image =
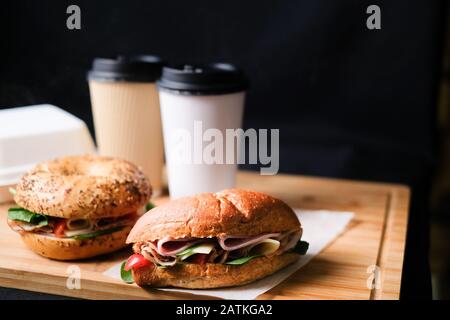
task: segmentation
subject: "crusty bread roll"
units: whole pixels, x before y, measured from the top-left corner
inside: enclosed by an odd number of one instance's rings
[[[22,232],[21,235],[23,241],[31,250],[47,258],[59,260],[69,260],[84,259],[99,255],[116,251],[127,246],[125,242],[127,236],[132,227],[133,226],[124,226],[122,229],[112,233],[103,235],[90,239],[78,240],[67,238],[59,238],[31,232]]]
[[[91,219],[120,216],[136,211],[147,203],[151,195],[151,187],[147,178],[139,168],[127,161],[115,158],[85,155],[81,156],[65,157],[41,163],[22,177],[16,188],[15,202],[20,206],[32,212],[68,219],[73,218]]]
[[[137,222],[127,239],[127,243],[132,243],[157,240],[168,236],[174,239],[195,237],[199,238],[218,237],[226,235],[234,235],[251,236],[266,233],[300,230],[301,226],[296,215],[290,207],[282,201],[263,193],[239,189],[229,189],[216,193],[206,193],[191,197],[187,197],[168,202],[155,208],[148,214],[143,215]]]
[[[240,237],[249,237],[267,234],[295,234],[300,238],[302,230],[300,223],[294,211],[282,201],[262,193],[239,189],[229,189],[215,193],[205,193],[172,201],[152,209],[139,219],[131,231],[127,239],[127,243],[134,243],[133,247],[134,253],[146,255],[141,249],[151,243],[153,247],[158,245],[154,242],[163,239],[221,238],[229,236]],[[265,256],[256,257],[241,265],[233,265],[221,263],[192,263],[184,261],[173,266],[162,268],[151,265],[133,269],[133,276],[136,283],[141,286],[164,287],[168,286],[199,289],[235,286],[245,284],[267,276],[294,262],[299,258],[299,254],[287,250]]]
[[[203,289],[243,285],[265,277],[279,270],[296,261],[300,256],[295,253],[286,253],[281,255],[269,257],[260,257],[251,260],[247,263],[239,266],[220,264],[207,263],[202,265],[198,264],[182,264],[169,268],[159,268],[155,267],[147,268],[140,268],[132,271],[133,276],[135,283],[141,286],[168,287],[167,286],[195,289]]]

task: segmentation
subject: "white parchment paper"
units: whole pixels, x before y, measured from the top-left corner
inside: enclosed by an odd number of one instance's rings
[[[306,255],[301,257],[297,262],[283,269],[272,275],[247,285],[237,287],[218,289],[195,290],[171,288],[158,289],[160,290],[171,291],[211,296],[226,299],[252,300],[279,284],[299,269],[305,265],[330,243],[340,235],[353,217],[353,213],[349,212],[341,212],[320,210],[318,211],[311,211],[294,209],[301,222],[303,230],[302,240],[309,242],[309,249]],[[120,262],[104,272],[104,275],[109,276],[116,279],[120,279]]]

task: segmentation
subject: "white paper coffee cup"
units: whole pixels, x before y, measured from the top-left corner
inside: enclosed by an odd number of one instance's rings
[[[227,151],[226,138],[227,130],[235,130],[242,127],[242,123],[247,82],[241,71],[228,64],[217,64],[204,67],[190,66],[164,68],[161,80],[158,82],[166,159],[170,198],[177,198],[204,192],[215,192],[235,186],[237,167],[237,153],[239,140],[235,140],[233,150],[229,149],[227,158]]]
[[[121,158],[140,166],[149,179],[155,196],[162,192],[162,171],[164,158],[163,151],[163,143],[158,93],[155,82],[161,73],[162,61],[158,57],[150,56],[138,56],[140,57],[109,59],[95,59],[93,67],[88,76],[96,140],[99,154]]]

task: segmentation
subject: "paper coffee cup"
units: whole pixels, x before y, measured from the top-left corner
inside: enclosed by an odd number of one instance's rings
[[[106,59],[100,58],[95,59],[93,67],[88,76],[93,116],[96,140],[99,154],[121,158],[140,166],[149,179],[154,191],[154,195],[158,195],[162,189],[162,171],[164,158],[163,151],[163,142],[158,92],[156,86],[155,81],[160,75],[163,63],[160,58],[153,56],[137,56],[129,58]]]
[[[236,153],[239,148],[237,144],[241,142],[236,140],[232,151],[233,155],[227,154],[231,151],[225,143],[227,130],[234,130],[242,127],[242,122],[247,81],[242,72],[230,64],[215,64],[207,66],[164,67],[161,79],[158,83],[160,99],[168,181],[170,197],[177,198],[204,192],[215,192],[235,186],[237,168]]]

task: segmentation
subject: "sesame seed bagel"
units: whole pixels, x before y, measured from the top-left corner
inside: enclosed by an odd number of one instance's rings
[[[87,155],[85,156],[71,156],[43,162],[22,177],[16,188],[14,199],[18,205],[30,211],[55,217],[66,218],[94,219],[119,216],[134,212],[144,206],[148,201],[152,192],[150,184],[143,172],[136,166],[125,160],[107,157]]]
[[[152,241],[169,237],[173,239],[186,238],[201,238],[220,237],[228,235],[243,236],[253,236],[265,233],[292,231],[301,230],[301,225],[295,213],[287,204],[280,200],[263,193],[240,189],[230,189],[215,193],[205,193],[194,196],[177,199],[159,206],[149,211],[138,220],[127,239],[127,243],[134,243]]]

